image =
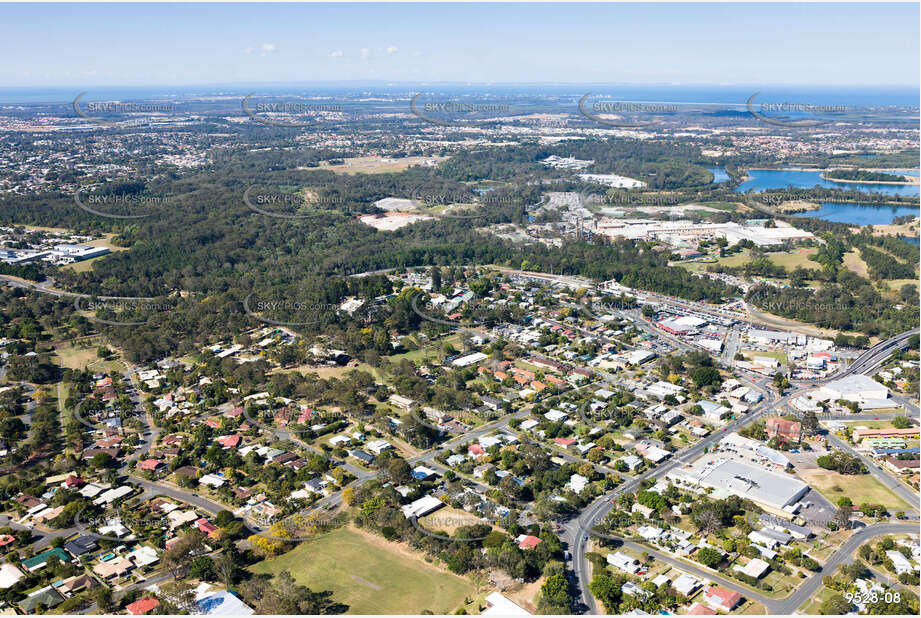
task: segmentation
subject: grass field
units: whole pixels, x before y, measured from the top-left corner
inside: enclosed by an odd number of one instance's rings
[[[741,349],[740,352],[750,360],[757,356],[762,356],[774,358],[779,362],[784,365],[788,364],[788,359],[786,353],[782,351],[765,351],[745,349]]]
[[[850,270],[863,277],[868,277],[868,269],[867,265],[860,256],[858,250],[852,250],[845,253],[843,257],[843,265]]]
[[[830,589],[822,586],[812,598],[800,609],[799,613],[807,615],[821,615],[821,605],[827,600],[836,594],[836,591]]]
[[[463,605],[466,598],[474,599],[477,595],[476,586],[468,580],[426,563],[421,556],[403,546],[356,530],[343,528],[301,544],[292,551],[256,564],[250,569],[255,573],[276,574],[287,569],[298,583],[315,590],[331,590],[335,601],[349,605],[349,614],[417,614],[427,609],[435,613],[452,613]]]
[[[403,171],[412,165],[421,165],[426,161],[433,161],[440,162],[447,157],[429,156],[431,157],[408,157],[386,161],[379,157],[365,157],[345,158],[343,165],[329,165],[324,162],[317,168],[343,174],[374,173],[394,173]]]
[[[918,281],[914,279],[897,279],[893,280],[889,279],[890,280],[885,280],[886,285],[893,291],[898,292],[904,285],[908,285],[912,284],[918,286]]]
[[[888,420],[860,420],[862,421],[845,422],[845,425],[853,429],[860,427],[865,427],[869,429],[889,429],[894,427],[893,423]]]
[[[856,506],[865,503],[880,504],[893,511],[911,508],[903,500],[869,474],[863,475],[842,475],[836,472],[819,468],[805,470],[801,469],[797,470],[797,474],[806,482],[835,504],[840,497],[848,496]]]
[[[809,259],[810,255],[815,253],[816,249],[799,249],[788,253],[770,253],[765,255],[773,264],[778,265],[790,270],[800,267],[808,269],[821,269],[819,264]],[[729,267],[734,267],[741,266],[751,261],[752,258],[748,250],[738,255],[735,255],[718,259],[719,264]]]
[[[101,364],[97,351],[99,346],[99,342],[95,342],[87,347],[81,347],[72,342],[64,343],[57,346],[54,353],[60,358],[62,367],[73,369],[82,369],[88,365],[92,364],[95,366]]]

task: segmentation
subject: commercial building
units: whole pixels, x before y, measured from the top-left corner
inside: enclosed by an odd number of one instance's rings
[[[797,501],[809,491],[808,485],[791,476],[776,474],[744,463],[722,459],[710,459],[706,456],[691,465],[669,471],[666,477],[677,485],[692,488],[711,488],[717,492],[749,499],[767,508],[779,511]]]
[[[910,438],[918,438],[921,431],[917,426],[912,428],[898,429],[899,428],[877,429],[865,429],[859,428],[852,431],[852,439],[856,442],[869,438],[899,438],[903,439]]]
[[[802,434],[802,426],[800,422],[790,420],[777,417],[770,417],[766,419],[765,430],[769,437],[776,437],[787,440],[799,442]]]
[[[856,402],[863,407],[890,407],[891,403],[887,403],[888,395],[888,388],[865,375],[855,374],[829,383],[820,388],[819,392],[834,401],[841,400]]]

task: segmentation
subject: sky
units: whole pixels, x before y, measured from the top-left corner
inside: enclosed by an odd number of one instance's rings
[[[382,80],[394,82],[712,84],[891,85],[917,87],[919,83],[919,3],[898,4],[398,4],[0,4],[0,83],[3,87],[183,85]]]

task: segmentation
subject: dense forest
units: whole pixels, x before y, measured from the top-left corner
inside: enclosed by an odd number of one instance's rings
[[[827,179],[869,182],[905,183],[906,181],[903,176],[874,171],[847,169],[834,169],[824,173],[824,175]]]

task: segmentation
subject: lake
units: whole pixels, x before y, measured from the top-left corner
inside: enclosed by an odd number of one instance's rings
[[[915,206],[903,206],[849,203],[821,202],[821,209],[794,214],[798,217],[806,217],[858,225],[877,225],[891,223],[895,217],[909,215],[919,216],[919,209]]]
[[[724,168],[718,167],[713,168],[707,168],[710,172],[714,174],[714,178],[712,183],[718,183],[726,181],[730,179],[730,177]]]
[[[848,190],[855,189],[866,192],[873,192],[897,195],[917,196],[921,193],[919,185],[893,185],[841,182],[835,182],[823,179],[819,171],[761,170],[748,170],[750,178],[736,188],[736,191],[744,193],[748,191],[759,192],[770,189],[783,189],[791,186],[797,188],[811,188],[817,185],[822,187]],[[900,172],[912,175],[918,175],[918,170],[900,170]]]

